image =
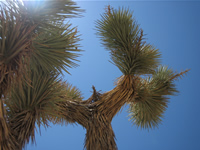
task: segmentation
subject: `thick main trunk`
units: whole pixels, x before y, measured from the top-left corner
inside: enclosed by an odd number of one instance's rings
[[[67,101],[64,103],[57,104],[59,105],[61,109],[60,110],[63,115],[64,118],[69,122],[74,123],[76,122],[83,126],[87,131],[85,141],[85,148],[88,150],[117,150],[117,147],[115,141],[115,136],[111,126],[111,120],[108,119],[107,116],[98,111],[97,101],[101,101],[101,94],[97,93],[95,89],[94,88],[94,92],[92,96],[86,101],[79,102],[75,101]]]
[[[89,123],[88,127],[86,128],[87,130],[86,136],[85,147],[88,150],[117,150],[117,147],[115,141],[115,136],[111,126],[110,120],[109,122],[106,117],[101,115],[102,116],[98,116],[95,114],[92,119]]]
[[[128,76],[123,76],[114,89],[106,93],[102,94],[97,93],[95,89],[93,87],[94,91],[94,92],[91,98],[93,98],[88,102],[92,103],[93,109],[92,107],[92,112],[90,120],[88,125],[86,128],[87,132],[86,135],[85,148],[88,150],[117,150],[117,147],[115,141],[115,137],[114,133],[112,129],[111,122],[113,118],[127,102],[134,100],[135,95],[134,88],[134,83],[137,79],[132,76],[126,75]]]

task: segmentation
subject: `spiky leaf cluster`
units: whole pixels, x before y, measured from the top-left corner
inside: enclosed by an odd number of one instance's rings
[[[11,128],[12,134],[16,136],[16,141],[19,142],[22,147],[29,142],[30,138],[34,141],[36,125],[35,127],[36,122],[40,128],[41,125],[48,126],[48,122],[56,117],[59,118],[63,116],[55,113],[57,108],[57,103],[61,102],[65,102],[66,100],[70,100],[77,99],[81,100],[81,95],[79,91],[74,87],[68,84],[61,81],[56,74],[52,73],[51,74],[44,72],[40,70],[40,72],[31,72],[29,75],[29,79],[31,79],[31,82],[23,82],[12,87],[12,91],[10,95],[7,96],[7,99],[5,99],[5,102],[7,110],[9,124]]]
[[[66,99],[73,101],[74,100],[78,101],[82,101],[83,99],[82,95],[78,88],[77,88],[71,84],[67,83],[66,85],[65,83],[66,89]]]
[[[108,7],[108,12],[101,16],[101,19],[96,22],[97,33],[100,37],[103,42],[103,45],[110,51],[111,57],[112,62],[119,68],[122,73],[126,75],[135,74],[141,75],[142,74],[152,74],[159,63],[160,54],[157,49],[143,41],[143,31],[139,27],[139,26],[133,17],[131,12],[125,9],[113,10]]]
[[[0,88],[0,95],[6,95],[6,91],[10,91],[8,89],[15,80],[20,81],[22,80],[23,74],[26,74],[27,69],[31,68],[36,70],[37,66],[41,66],[42,70],[49,71],[49,72],[53,70],[62,73],[63,70],[69,73],[68,69],[77,65],[76,63],[78,55],[80,54],[76,53],[81,51],[76,47],[80,46],[77,43],[79,40],[77,33],[77,29],[71,26],[69,22],[67,23],[63,20],[66,18],[77,16],[81,10],[75,5],[75,3],[69,0],[59,1],[58,0],[52,1],[44,0],[46,1],[15,1],[17,0],[9,1],[1,2],[0,19]]]
[[[27,58],[27,56],[30,52],[30,46],[31,36],[30,36],[33,31],[35,27],[36,26],[28,26],[23,22],[21,20],[20,16],[17,16],[12,9],[10,11],[5,5],[1,5],[0,10],[0,98],[2,94],[6,94],[7,89],[10,85],[12,81],[13,83],[17,77],[19,81],[21,76],[26,70],[26,65],[28,62],[26,58]]]
[[[81,51],[76,47],[80,46],[76,43],[80,40],[76,34],[77,34],[76,28],[71,28],[71,24],[66,24],[66,26],[63,22],[63,25],[56,25],[56,28],[47,28],[41,33],[33,36],[35,36],[35,37],[32,42],[32,47],[31,47],[33,50],[31,60],[32,67],[41,66],[43,70],[48,71],[54,70],[56,69],[61,74],[63,70],[68,73],[69,73],[68,69],[77,66],[76,62],[77,60],[76,58],[80,55],[77,53]]]
[[[169,67],[159,66],[151,78],[141,79],[141,81],[136,84],[135,87],[136,96],[134,100],[130,103],[129,114],[130,112],[130,118],[135,125],[142,128],[151,128],[158,127],[158,125],[161,121],[164,113],[166,109],[168,104],[168,100],[167,95],[173,95],[178,92],[175,86],[174,81],[174,80],[182,75],[187,72],[187,70],[178,74],[174,73],[173,70],[168,68]]]

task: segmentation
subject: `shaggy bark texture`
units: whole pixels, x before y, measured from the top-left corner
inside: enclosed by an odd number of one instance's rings
[[[106,93],[102,94],[96,91],[96,90],[93,86],[93,94],[88,100],[80,102],[69,102],[69,101],[64,104],[65,107],[62,106],[66,119],[71,121],[72,122],[76,122],[85,127],[87,131],[86,135],[85,144],[85,149],[90,150],[117,150],[117,146],[115,141],[115,137],[111,124],[113,118],[127,102],[134,99],[135,96],[134,91],[134,85],[136,80],[138,79],[132,76],[122,76],[118,82],[116,87],[112,90]]]

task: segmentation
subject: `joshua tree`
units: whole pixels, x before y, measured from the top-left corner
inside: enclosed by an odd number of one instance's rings
[[[85,149],[90,150],[116,150],[115,136],[111,124],[113,118],[125,104],[130,106],[129,111],[132,122],[137,126],[147,129],[157,127],[160,122],[167,105],[168,101],[167,95],[174,95],[177,91],[175,87],[174,81],[186,73],[188,70],[178,73],[164,66],[160,66],[160,54],[159,50],[144,41],[143,35],[143,31],[138,25],[129,10],[125,9],[114,10],[108,6],[106,11],[96,23],[96,30],[106,49],[110,52],[110,56],[113,64],[117,66],[123,75],[118,80],[114,89],[104,93],[100,93],[93,87],[93,94],[89,99],[83,100],[80,91],[67,82],[63,81],[60,75],[64,71],[68,73],[68,69],[75,66],[80,51],[78,43],[79,37],[77,34],[77,29],[66,22],[67,18],[79,16],[81,11],[71,0],[38,1],[12,1],[1,2],[0,21],[0,150],[21,150],[30,140],[34,141],[36,126],[48,126],[48,122],[59,123],[78,123],[87,129],[85,145]]]

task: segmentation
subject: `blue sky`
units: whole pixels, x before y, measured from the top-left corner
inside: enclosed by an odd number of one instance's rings
[[[117,146],[119,150],[200,150],[200,108],[199,90],[200,83],[199,79],[200,67],[200,45],[200,2],[192,1],[175,1],[177,2],[169,1],[76,1],[78,5],[85,10],[83,17],[70,20],[74,26],[78,26],[82,41],[80,43],[84,51],[80,59],[79,67],[70,70],[72,76],[65,74],[64,78],[77,87],[82,91],[83,95],[86,100],[91,94],[93,84],[97,90],[105,92],[114,88],[114,82],[116,78],[122,75],[120,71],[113,65],[109,61],[109,54],[102,46],[99,39],[95,34],[95,21],[100,18],[100,14],[102,14],[106,5],[110,5],[115,8],[122,6],[134,11],[134,15],[146,35],[147,41],[160,50],[162,54],[162,64],[167,65],[175,70],[180,71],[190,68],[191,70],[186,77],[181,80],[176,82],[180,92],[177,96],[171,97],[169,105],[162,123],[158,129],[154,129],[149,131],[140,129],[133,125],[128,119],[127,107],[113,119],[112,124],[116,137]],[[64,126],[51,124],[51,127],[46,129],[41,128],[41,135],[36,133],[36,146],[29,144],[25,149],[30,150],[82,150],[86,131],[79,125],[73,125]]]

